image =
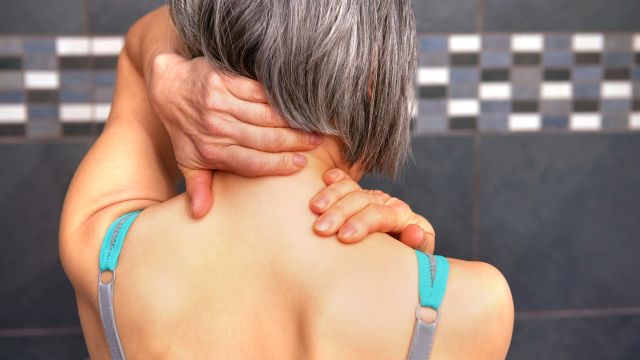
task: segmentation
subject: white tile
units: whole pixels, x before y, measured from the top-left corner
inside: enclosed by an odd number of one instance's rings
[[[92,105],[88,103],[61,103],[59,109],[60,119],[64,122],[86,122],[91,121],[93,116]]]
[[[541,97],[544,99],[570,99],[572,96],[572,87],[571,83],[565,82],[544,82],[541,87]]]
[[[449,36],[449,52],[476,52],[480,51],[481,45],[481,39],[479,35],[473,34],[455,34]]]
[[[633,40],[633,50],[637,52],[639,52],[640,50],[640,32],[639,34],[635,34]]]
[[[577,114],[571,114],[569,125],[570,130],[581,131],[588,131],[597,130],[601,129],[602,122],[600,114],[596,113],[583,113]]]
[[[449,81],[449,69],[445,67],[438,67],[428,68],[424,67],[418,69],[418,76],[417,81],[418,85],[444,84],[447,84]]]
[[[55,71],[29,70],[25,71],[24,82],[25,88],[30,89],[55,89],[59,87],[59,73]]]
[[[604,46],[604,38],[603,34],[597,33],[579,33],[573,35],[572,44],[573,50],[577,52],[593,52],[602,51]]]
[[[541,52],[543,49],[543,36],[540,34],[514,34],[511,38],[511,47],[513,51],[518,52]]]
[[[110,110],[111,104],[109,103],[99,103],[94,105],[94,119],[95,119],[100,122],[103,122],[108,118]]]
[[[488,100],[503,100],[511,98],[511,85],[508,83],[482,83],[480,86],[480,98]]]
[[[509,115],[508,123],[509,131],[537,131],[541,129],[541,118],[540,114],[531,113],[527,113],[517,114],[513,113]]]
[[[631,98],[632,94],[632,86],[630,82],[626,81],[604,81],[601,86],[601,96],[604,98],[621,98],[625,99],[627,98]]]
[[[640,112],[635,112],[637,113],[631,113],[629,119],[629,125],[630,129],[640,130]]]
[[[22,103],[16,104],[0,104],[0,123],[7,123],[26,122],[27,114],[26,105]]]
[[[91,39],[90,50],[91,54],[96,55],[119,55],[124,45],[124,38],[120,36],[114,36],[110,37],[95,37]]]
[[[68,56],[89,55],[89,39],[86,37],[58,37],[56,40],[56,54],[63,56]]]
[[[477,116],[479,113],[479,104],[478,100],[474,99],[457,99],[453,100],[448,100],[448,115],[453,116]]]

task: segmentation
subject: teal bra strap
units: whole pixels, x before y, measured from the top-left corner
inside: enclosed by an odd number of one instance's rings
[[[415,250],[418,264],[419,280],[419,291],[420,305],[423,307],[430,307],[437,310],[441,304],[445,293],[449,270],[449,264],[446,258],[439,255],[428,255],[422,252]]]
[[[114,271],[117,265],[118,258],[120,254],[125,237],[129,229],[136,217],[140,214],[141,210],[138,210],[124,214],[114,221],[109,227],[104,237],[100,251],[99,266],[101,271]]]

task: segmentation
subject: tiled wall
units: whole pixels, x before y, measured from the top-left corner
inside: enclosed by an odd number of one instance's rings
[[[516,305],[516,325],[509,359],[640,359],[640,287],[634,275],[640,273],[640,161],[640,0],[413,0],[420,34],[413,150],[414,159],[407,164],[402,180],[394,183],[368,176],[362,182],[363,186],[381,188],[408,201],[416,211],[428,217],[437,229],[437,251],[451,257],[486,260],[497,266],[509,280]],[[0,359],[83,359],[86,355],[72,292],[57,259],[57,230],[60,208],[73,171],[103,126],[113,91],[115,62],[125,31],[136,18],[160,4],[162,0],[22,0],[0,4],[0,290]]]

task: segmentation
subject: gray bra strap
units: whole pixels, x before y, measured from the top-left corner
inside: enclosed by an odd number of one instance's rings
[[[432,323],[428,323],[422,320],[419,315],[420,305],[416,309],[416,321],[414,327],[409,353],[407,359],[410,360],[429,360],[434,340],[438,319]]]
[[[103,283],[99,274],[98,284],[99,306],[104,333],[108,344],[110,354],[112,360],[126,360],[120,340],[116,325],[113,307],[113,296],[114,290],[113,286],[115,281],[115,269],[110,283]]]

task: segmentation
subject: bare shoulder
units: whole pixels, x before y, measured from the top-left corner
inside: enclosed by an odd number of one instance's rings
[[[438,332],[435,340],[433,354],[435,359],[460,358],[491,359],[501,359],[505,358],[511,338],[514,314],[512,296],[506,279],[500,271],[492,265],[482,262],[448,259],[450,264],[450,270],[448,282],[442,306],[440,310],[440,322]]]

